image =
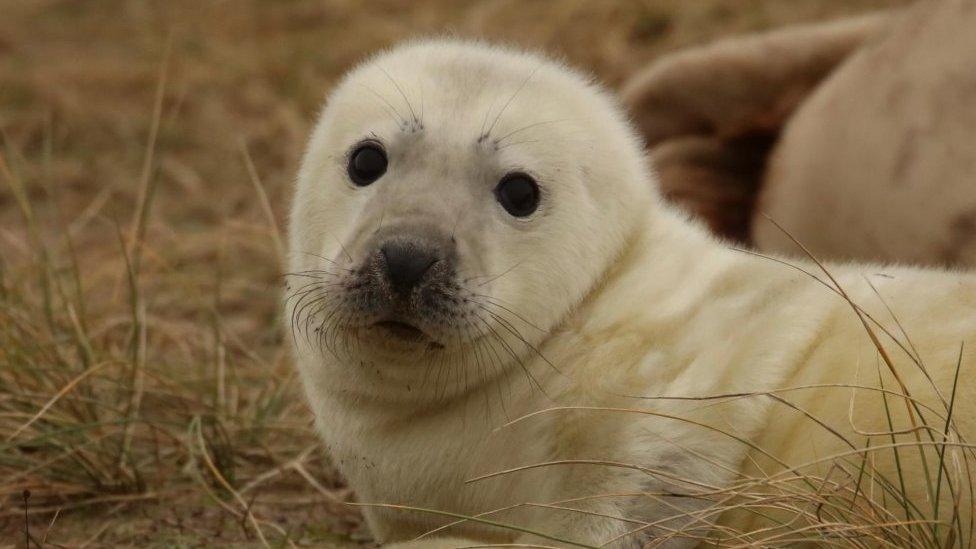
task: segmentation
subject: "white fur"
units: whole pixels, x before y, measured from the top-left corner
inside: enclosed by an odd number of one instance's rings
[[[336,463],[362,502],[400,504],[472,515],[525,502],[547,503],[600,494],[668,491],[686,493],[731,483],[737,471],[776,470],[769,461],[740,441],[747,440],[794,466],[845,450],[836,438],[796,411],[762,396],[715,401],[641,400],[632,396],[707,396],[824,383],[877,384],[876,352],[851,307],[811,277],[774,261],[729,249],[657,198],[638,141],[614,99],[576,72],[537,56],[475,43],[435,41],[408,44],[374,57],[350,73],[330,96],[302,165],[291,220],[291,272],[353,264],[362,254],[363,235],[394,219],[420,217],[454,226],[466,275],[487,277],[480,290],[513,311],[508,320],[525,342],[497,323],[519,360],[467,341],[458,344],[465,359],[436,365],[437,379],[423,384],[423,353],[364,347],[335,355],[296,335],[296,358],[319,429]],[[972,362],[976,345],[976,277],[966,274],[871,266],[830,266],[848,293],[879,320],[889,317],[866,280],[870,279],[898,315],[943,393],[949,390],[960,342],[968,340],[956,417],[963,431],[976,440]],[[523,507],[491,515],[489,519],[597,545],[634,527],[633,523],[569,511]],[[592,512],[652,522],[708,505],[694,499],[645,496],[592,498],[572,505]],[[354,188],[345,176],[345,155],[351,146],[370,132],[409,151],[392,157],[388,174],[368,188]],[[520,221],[507,216],[491,195],[496,178],[512,168],[531,172],[543,186],[543,203],[538,213]],[[367,506],[365,516],[379,542],[405,541],[449,520],[439,515]],[[789,401],[853,437],[848,417],[850,389],[789,392]],[[441,540],[441,545],[560,542],[470,522],[446,532],[477,541]],[[646,414],[589,410],[551,410],[506,426],[508,421],[530,413],[566,406],[631,408],[679,416],[735,434],[740,440],[692,423]],[[915,397],[938,408],[933,390],[899,352],[891,351]],[[876,395],[857,396],[857,428],[878,431],[885,427]],[[598,464],[553,464],[473,482],[468,479],[509,468],[562,460],[588,460],[641,465],[646,471]],[[536,122],[516,135],[517,146],[478,148],[477,135],[496,118],[494,139]],[[921,494],[920,479],[912,478],[909,489]],[[665,528],[682,526],[685,520],[663,521]],[[672,546],[694,543],[674,537]],[[741,527],[749,520],[730,517]]]

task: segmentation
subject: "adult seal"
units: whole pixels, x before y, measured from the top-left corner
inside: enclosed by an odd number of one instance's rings
[[[740,544],[846,535],[892,536],[909,544],[924,536],[969,536],[972,502],[967,473],[976,431],[976,376],[972,376],[976,329],[976,276],[954,272],[875,266],[824,266],[757,256],[721,242],[659,198],[639,140],[614,99],[589,78],[541,56],[478,43],[438,40],[409,43],[373,57],[350,72],[333,91],[310,140],[298,179],[290,226],[290,281],[284,308],[306,394],[328,451],[354,490],[378,542],[409,542],[433,529],[450,526],[412,543],[449,546],[496,544],[626,546],[650,542],[679,547],[729,539]],[[913,528],[919,514],[932,518],[935,505],[940,527]]]
[[[722,40],[662,56],[634,74],[623,87],[622,95],[633,113],[658,172],[662,194],[706,221],[717,234],[752,244],[764,252],[803,255],[794,238],[819,256],[838,261],[877,261],[972,269],[976,264],[976,164],[969,153],[976,138],[976,22],[976,3],[971,0],[915,1],[912,5],[850,18],[791,26]]]

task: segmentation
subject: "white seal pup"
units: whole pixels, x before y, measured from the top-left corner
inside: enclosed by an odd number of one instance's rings
[[[469,42],[423,40],[375,56],[349,73],[329,96],[301,166],[290,222],[290,283],[285,303],[298,366],[325,445],[364,506],[366,521],[379,542],[407,542],[461,516],[472,517],[437,533],[461,537],[419,542],[449,546],[517,543],[552,546],[692,545],[736,535],[739,543],[833,535],[851,509],[880,520],[930,509],[927,486],[907,449],[899,456],[906,501],[887,493],[894,484],[891,441],[912,443],[910,421],[938,425],[921,436],[953,444],[921,446],[929,463],[965,463],[976,432],[976,376],[972,376],[975,342],[965,348],[956,380],[961,343],[976,336],[976,275],[883,267],[830,266],[831,272],[858,310],[817,280],[814,265],[799,263],[810,275],[778,262],[731,249],[658,197],[638,139],[615,100],[589,79],[540,56]],[[968,535],[971,500],[960,468],[947,467],[936,496],[944,520],[952,510],[962,517],[932,535]],[[881,331],[886,367],[878,367],[879,352],[864,326],[887,319],[886,306],[896,313],[926,369],[918,367]],[[856,487],[843,481],[859,462],[866,473]],[[852,506],[835,502],[848,494]]]

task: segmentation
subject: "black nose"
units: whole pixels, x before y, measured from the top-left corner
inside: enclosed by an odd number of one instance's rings
[[[417,286],[431,266],[440,259],[436,254],[419,246],[406,242],[393,241],[381,246],[381,252],[384,258],[387,277],[396,292],[407,293]]]

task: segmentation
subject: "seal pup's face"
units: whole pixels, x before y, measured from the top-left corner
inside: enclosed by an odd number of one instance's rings
[[[363,363],[403,366],[415,376],[424,363],[480,368],[469,377],[494,375],[507,368],[519,367],[554,327],[589,293],[624,247],[652,200],[639,143],[612,100],[578,74],[539,57],[478,44],[434,41],[411,44],[376,57],[351,72],[333,92],[310,141],[301,170],[291,218],[291,272],[287,311],[301,352],[332,354],[340,364]]]

